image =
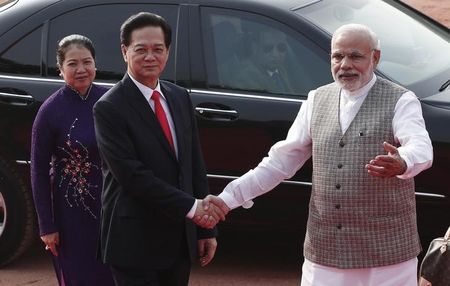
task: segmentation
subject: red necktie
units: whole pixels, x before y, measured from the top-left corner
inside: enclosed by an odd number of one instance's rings
[[[161,104],[160,99],[161,94],[157,91],[155,90],[152,95],[151,98],[154,102],[154,108],[155,114],[162,128],[166,138],[168,141],[173,151],[175,151],[174,144],[172,136],[166,115],[166,114]]]

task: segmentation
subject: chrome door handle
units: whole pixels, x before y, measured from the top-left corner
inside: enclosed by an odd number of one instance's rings
[[[239,115],[237,111],[235,110],[218,108],[204,107],[197,106],[195,109],[198,114],[199,115],[203,118],[207,120],[220,121],[230,121],[235,120],[237,119]]]
[[[24,106],[31,104],[34,100],[32,96],[27,94],[26,95],[10,93],[2,92],[0,92],[0,102],[7,104],[13,105]]]
[[[198,113],[202,115],[205,114],[215,114],[220,115],[237,116],[238,114],[239,113],[235,110],[230,110],[216,109],[210,108],[196,107],[195,109]]]

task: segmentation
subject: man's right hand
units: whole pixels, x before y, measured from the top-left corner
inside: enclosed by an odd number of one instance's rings
[[[196,224],[204,228],[208,228],[209,229],[214,227],[220,220],[224,221],[226,216],[231,209],[223,202],[223,200],[218,197],[212,195],[208,195],[205,199],[199,201],[195,212],[194,219],[193,219]]]

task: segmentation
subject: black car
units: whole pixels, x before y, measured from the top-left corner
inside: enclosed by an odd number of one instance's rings
[[[365,24],[373,28],[381,39],[382,57],[377,73],[414,91],[421,100],[425,119],[434,147],[435,155],[433,167],[416,177],[416,192],[419,229],[423,245],[427,245],[431,238],[441,235],[450,224],[450,188],[448,182],[450,154],[450,92],[448,88],[450,77],[450,34],[448,29],[398,1],[388,0],[259,0],[76,0],[42,0],[38,1],[2,0],[0,7],[0,265],[4,265],[23,253],[37,236],[35,214],[29,185],[30,133],[33,121],[40,104],[63,84],[56,67],[55,51],[58,40],[69,34],[76,33],[85,35],[93,40],[97,51],[97,83],[110,86],[122,78],[125,68],[119,46],[119,28],[121,23],[132,14],[142,11],[151,11],[166,18],[174,30],[170,58],[162,78],[183,86],[190,92],[198,120],[202,144],[212,193],[218,193],[230,181],[252,168],[265,156],[272,145],[286,136],[288,129],[310,90],[332,81],[329,60],[331,33],[342,24],[353,22]],[[238,209],[232,213],[225,226],[250,228],[263,227],[278,231],[289,230],[297,232],[299,238],[304,235],[311,184],[311,164],[309,161],[293,178],[280,184],[276,190],[256,200],[255,206],[249,210]],[[257,76],[249,69],[257,49],[266,54],[278,54],[278,59],[272,59],[284,73],[284,87],[268,86],[257,81]],[[269,31],[273,34],[262,42],[264,31]],[[258,60],[269,60],[268,55]]]

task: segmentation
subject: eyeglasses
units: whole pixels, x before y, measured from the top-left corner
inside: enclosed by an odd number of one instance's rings
[[[275,45],[274,44],[270,44],[264,45],[263,44],[262,51],[267,54],[270,53],[276,48],[279,53],[284,53],[287,51],[287,47],[286,43],[279,43]]]
[[[331,61],[334,63],[341,63],[346,56],[350,61],[354,63],[358,63],[363,61],[369,56],[366,54],[362,54],[358,52],[353,52],[349,54],[338,52],[331,54]],[[376,49],[372,49],[370,53],[371,53]]]

